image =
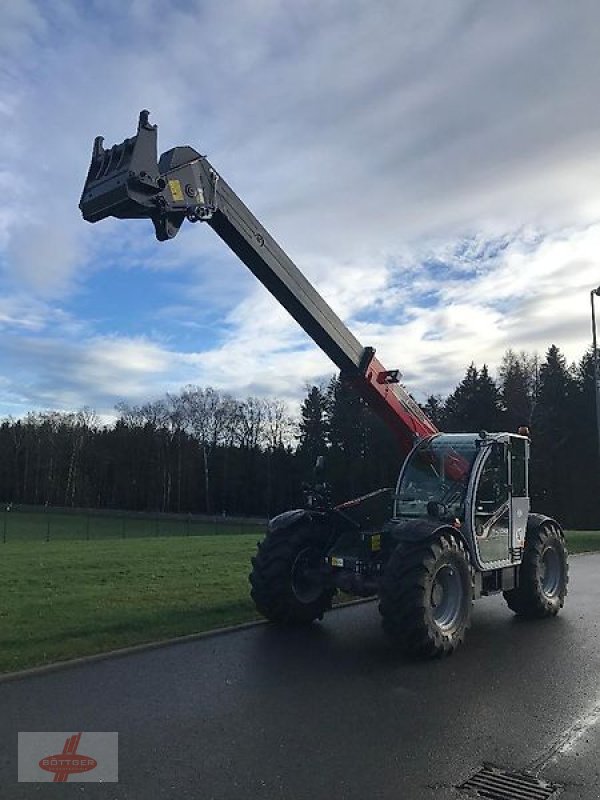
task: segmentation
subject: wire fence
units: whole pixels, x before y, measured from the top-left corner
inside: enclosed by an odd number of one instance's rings
[[[267,523],[264,518],[158,513],[26,506],[22,505],[3,504],[0,508],[0,542],[80,540],[120,539],[158,537],[256,534],[263,534]]]

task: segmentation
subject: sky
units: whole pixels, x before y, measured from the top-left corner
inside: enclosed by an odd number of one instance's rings
[[[406,386],[419,401],[452,390],[471,361],[495,371],[506,348],[541,353],[555,342],[570,360],[580,358],[590,341],[589,292],[600,283],[600,5],[590,0],[504,0],[500,3],[387,0],[171,0],[44,0],[0,0],[0,416],[90,407],[109,420],[117,402],[142,403],[191,384],[211,386],[240,398],[251,395],[282,398],[296,408],[308,383],[325,381],[336,369],[208,226],[185,224],[176,240],[158,244],[149,221],[106,220],[93,225],[82,221],[78,205],[95,135],[103,135],[107,146],[134,134],[139,110],[148,108],[159,132],[159,152],[187,143],[207,156],[363,344],[374,346],[387,369],[400,368]]]

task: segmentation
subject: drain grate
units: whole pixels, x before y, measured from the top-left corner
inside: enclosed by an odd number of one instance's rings
[[[554,800],[559,794],[561,787],[526,774],[509,772],[487,764],[457,788],[488,800]]]

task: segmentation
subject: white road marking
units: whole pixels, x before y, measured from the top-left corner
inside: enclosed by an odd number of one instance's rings
[[[558,760],[559,757],[570,754],[575,748],[577,744],[592,728],[600,723],[600,695],[594,704],[583,716],[578,719],[562,734],[557,741],[545,755],[534,763],[533,768],[536,776],[548,765]]]
[[[600,697],[591,710],[582,718],[574,723],[566,733],[565,737],[562,741],[557,750],[555,755],[562,755],[570,753],[575,747],[578,741],[593,727],[600,722]]]

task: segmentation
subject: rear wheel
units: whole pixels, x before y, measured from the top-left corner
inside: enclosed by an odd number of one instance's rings
[[[386,567],[381,589],[379,606],[384,630],[408,653],[419,656],[432,657],[450,654],[463,642],[471,620],[473,593],[473,574],[468,555],[461,540],[449,531],[443,531],[436,538],[425,543],[400,543]]]
[[[551,521],[546,521],[527,533],[525,550],[519,576],[519,587],[503,593],[510,609],[517,614],[529,618],[542,618],[556,615],[563,606],[568,584],[568,555],[563,535],[559,526]]]
[[[330,608],[335,589],[327,584],[321,570],[324,553],[324,544],[321,534],[307,525],[288,532],[278,531],[267,534],[263,542],[258,544],[258,553],[252,560],[253,568],[249,578],[252,587],[251,595],[259,612],[269,620],[283,624],[307,624],[317,619],[322,619],[324,612]]]

